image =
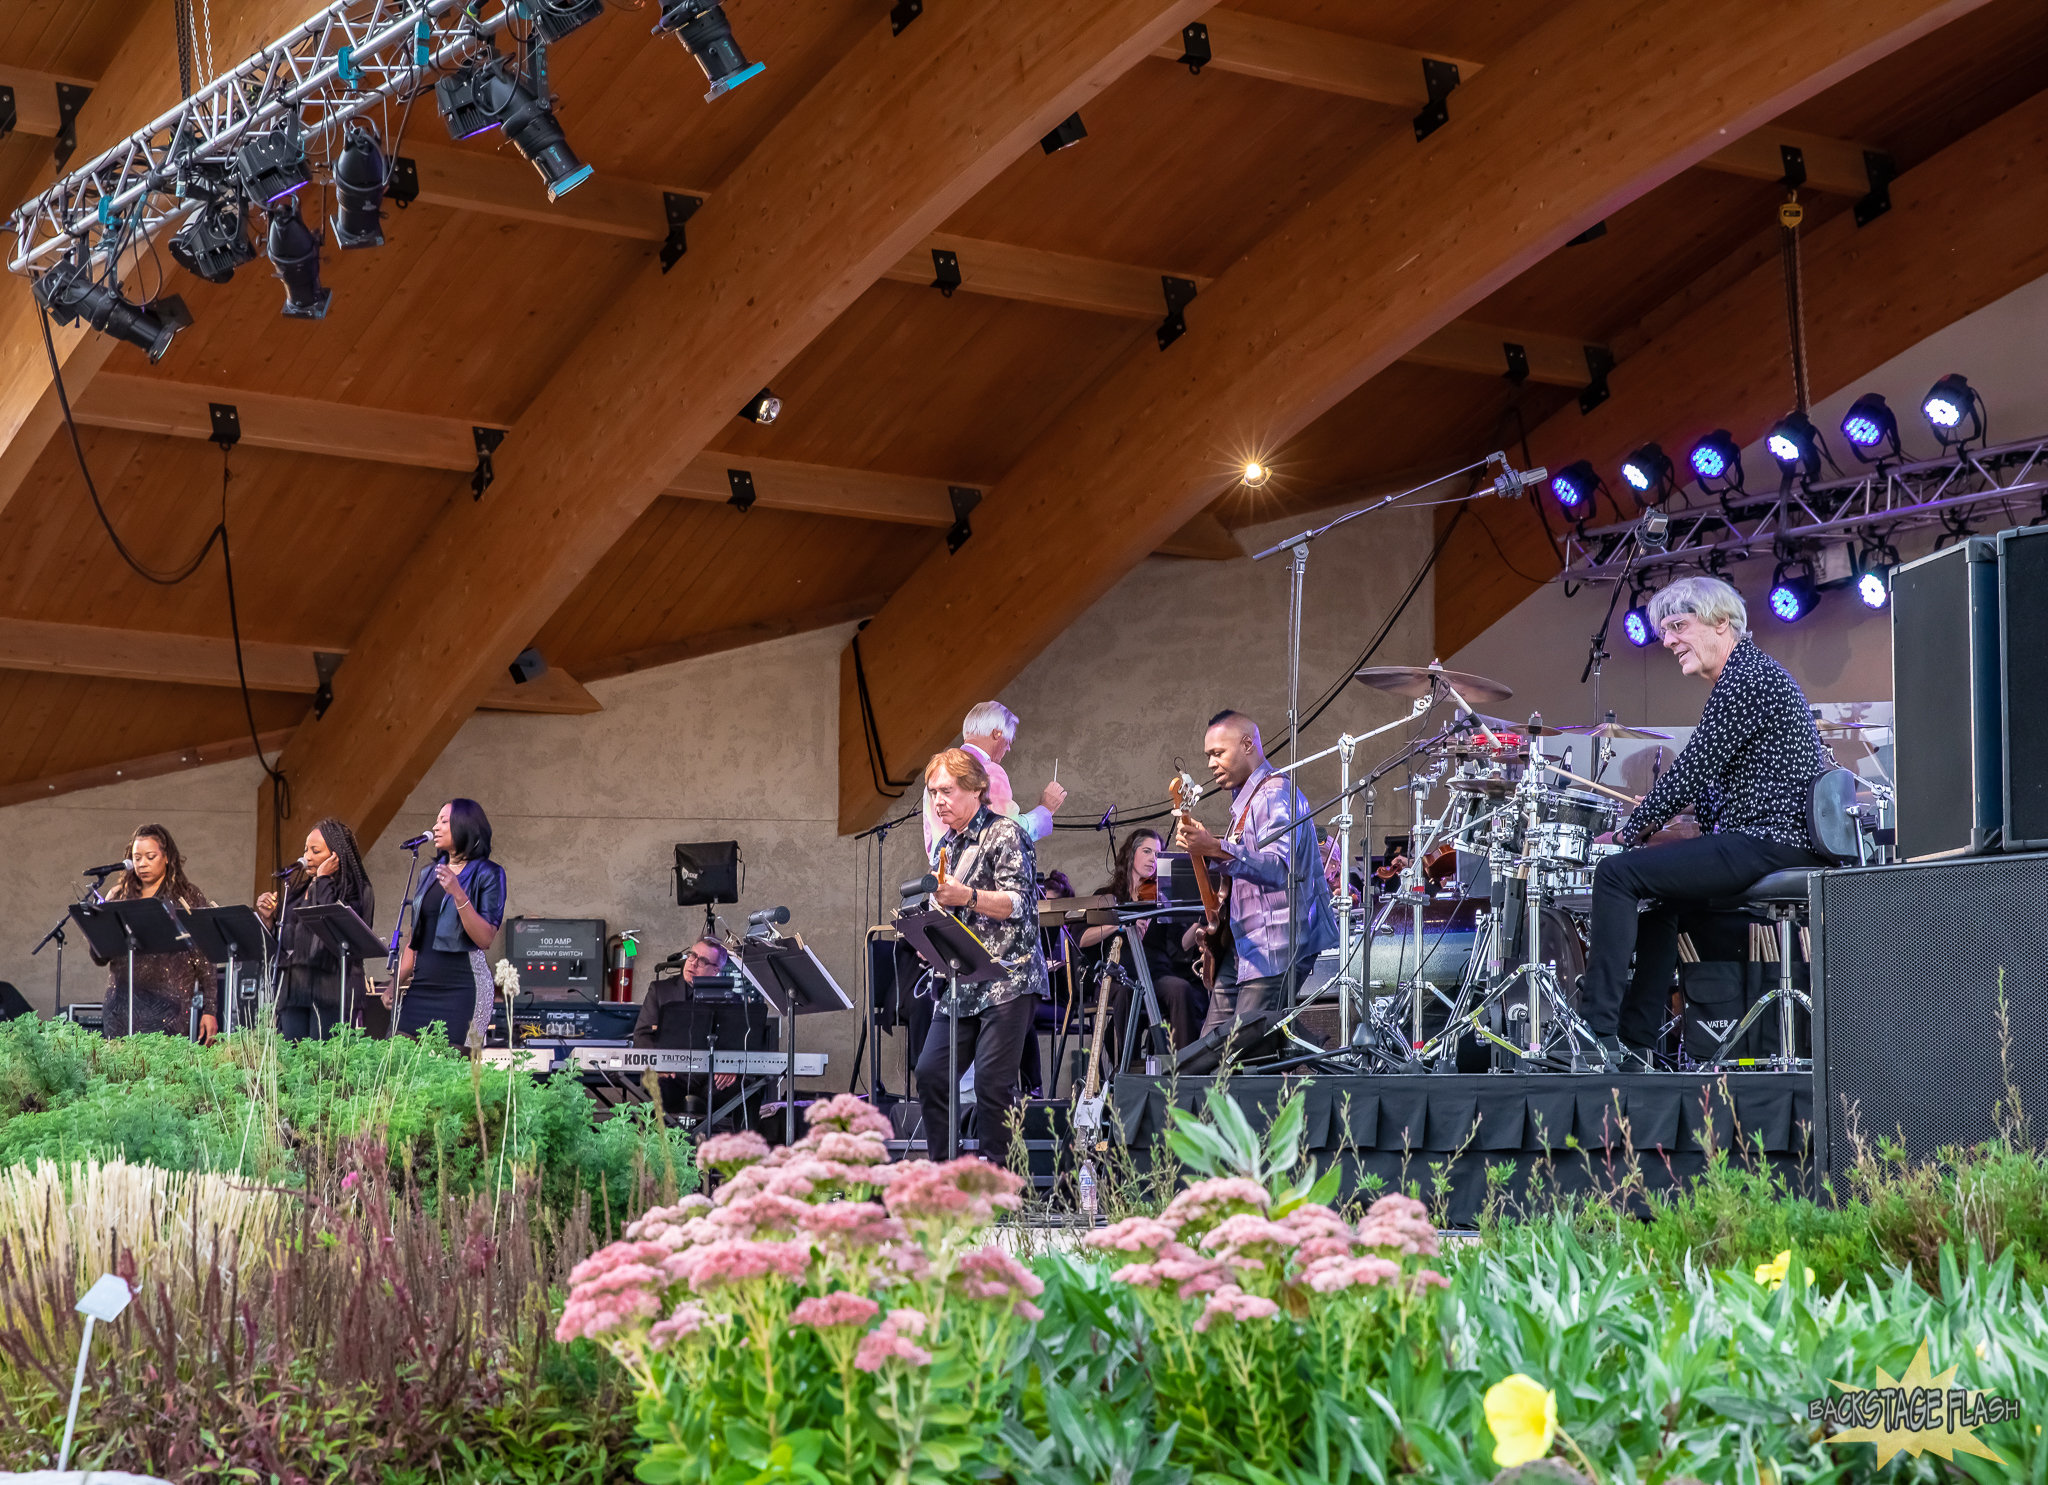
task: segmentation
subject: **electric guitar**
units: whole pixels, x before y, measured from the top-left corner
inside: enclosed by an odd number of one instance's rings
[[[1108,1022],[1111,990],[1120,962],[1124,939],[1119,935],[1110,940],[1109,955],[1102,971],[1083,1093],[1077,1103],[1073,1120],[1082,1159],[1086,1158],[1102,1127],[1102,1116],[1106,1098],[1100,1083],[1100,1063],[1105,1031]]]
[[[1198,929],[1196,969],[1205,989],[1213,990],[1219,966],[1221,936],[1227,929],[1227,907],[1213,883],[1205,856],[1191,852],[1190,857],[1205,919]],[[1201,787],[1183,770],[1170,780],[1169,791],[1173,814],[1177,822],[1185,822],[1201,796]]]

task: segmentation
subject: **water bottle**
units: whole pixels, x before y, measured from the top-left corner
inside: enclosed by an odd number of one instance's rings
[[[1091,1227],[1095,1226],[1097,1211],[1097,1186],[1092,1160],[1084,1159],[1080,1167],[1078,1178],[1079,1208],[1086,1222]]]

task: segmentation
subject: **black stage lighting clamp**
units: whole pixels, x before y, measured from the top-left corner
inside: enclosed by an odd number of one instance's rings
[[[1421,142],[1449,121],[1447,98],[1460,84],[1459,71],[1455,63],[1424,57],[1421,62],[1428,102],[1412,121],[1417,141]]]
[[[314,652],[314,661],[318,683],[313,702],[316,720],[320,719],[333,702],[332,678],[345,657],[343,653],[329,652]]]
[[[506,437],[506,430],[477,426],[472,429],[477,462],[470,481],[474,500],[479,502],[494,480],[493,454]]]
[[[1203,66],[1214,60],[1209,34],[1205,24],[1197,20],[1185,26],[1182,31],[1184,51],[1178,62],[1188,67],[1192,75],[1199,76]]]
[[[17,124],[17,111],[14,91],[11,86],[0,85],[0,139],[4,139],[13,132]]]
[[[668,230],[666,238],[660,250],[661,271],[666,274],[687,251],[685,225],[702,205],[705,198],[664,191],[663,198]]]
[[[402,210],[410,206],[420,195],[420,184],[417,163],[412,157],[396,156],[390,162],[384,198]]]
[[[890,10],[892,36],[900,35],[910,23],[921,16],[923,9],[923,0],[899,0]]]
[[[1788,144],[1781,144],[1779,150],[1784,172],[1780,183],[1789,189],[1795,191],[1805,184],[1808,178],[1802,151],[1800,147]]]
[[[950,298],[955,290],[960,287],[963,281],[957,254],[952,250],[933,248],[931,252],[936,275],[931,287],[939,289],[943,297]]]
[[[955,519],[946,536],[949,555],[955,554],[972,535],[970,516],[982,498],[982,491],[972,487],[949,486],[949,494]]]
[[[1525,345],[1504,341],[1502,347],[1506,365],[1505,377],[1518,388],[1529,379],[1530,369]]]
[[[1184,317],[1184,309],[1197,295],[1197,286],[1192,280],[1162,274],[1162,286],[1167,312],[1157,331],[1158,346],[1163,351],[1184,334],[1187,328]]]
[[[212,430],[210,441],[222,447],[224,453],[240,442],[241,432],[237,407],[231,404],[209,403],[209,411]]]
[[[77,147],[76,117],[93,91],[90,87],[59,81],[55,86],[58,115],[58,127],[54,152],[54,158],[57,169],[61,170]]]
[[[1590,383],[1579,395],[1578,402],[1582,415],[1589,414],[1611,396],[1607,378],[1617,364],[1610,350],[1602,346],[1589,345],[1583,348],[1590,376]]]
[[[1856,202],[1853,209],[1854,218],[1859,229],[1890,211],[1889,183],[1897,177],[1897,168],[1891,157],[1879,151],[1867,150],[1863,154],[1870,192]]]

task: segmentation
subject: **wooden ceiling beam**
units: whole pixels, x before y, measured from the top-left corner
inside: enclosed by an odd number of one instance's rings
[[[258,741],[266,755],[285,747],[294,729],[281,729],[263,733],[253,740],[246,731],[221,741],[190,745],[139,758],[129,759],[0,786],[0,807],[60,797],[75,792],[156,777],[255,756]]]
[[[905,777],[952,733],[967,706],[999,690],[1173,529],[1220,494],[1244,449],[1281,454],[1288,439],[1398,357],[1595,222],[1712,153],[1719,138],[1740,135],[1974,7],[1974,0],[1813,0],[1793,8],[1768,0],[1653,0],[1620,10],[1603,0],[1563,5],[1458,93],[1449,122],[1422,142],[1392,137],[1285,219],[1217,281],[1183,337],[1165,351],[1148,342],[1127,348],[1016,463],[977,516],[975,541],[949,560],[926,560],[860,635],[861,679],[849,648],[841,667],[840,828],[858,831],[897,803],[876,789],[876,772]],[[974,646],[931,619],[962,593],[974,594]],[[1774,37],[1768,64],[1761,63],[1751,38],[1767,22]]]
[[[295,816],[340,815],[373,842],[507,662],[649,507],[729,423],[731,411],[779,372],[881,276],[1064,117],[1093,98],[1202,9],[1198,0],[1044,0],[1034,5],[935,6],[896,36],[880,12],[849,37],[836,64],[771,126],[689,223],[689,254],[666,276],[653,260],[601,311],[507,438],[526,454],[501,466],[487,502],[453,501],[407,558],[356,643],[326,718],[301,725],[282,758]]]
[[[73,624],[0,616],[0,668],[164,683],[238,687],[241,682],[233,639]],[[318,688],[317,654],[347,655],[346,646],[318,646],[243,639],[241,663],[251,690],[312,695]],[[479,709],[544,714],[589,714],[603,708],[575,678],[552,666],[545,675],[520,685],[504,672],[479,704]]]
[[[2044,91],[1891,182],[1893,210],[1863,230],[1841,215],[1804,235],[1802,257],[1811,381],[1817,395],[1829,397],[1936,332],[2048,272],[2048,175],[2037,167],[2048,147],[2048,93]],[[1586,458],[1618,489],[1620,463],[1634,448],[1656,440],[1683,470],[1691,442],[1717,426],[1727,427],[1745,447],[1791,406],[1781,266],[1773,260],[1675,322],[1630,358],[1611,382],[1611,399],[1586,417],[1571,408],[1531,430],[1532,457],[1552,469]],[[1437,566],[1436,629],[1439,650],[1447,658],[1503,617],[1536,589],[1508,567],[1547,575],[1557,569],[1557,555],[1532,515],[1489,504],[1485,512],[1502,552],[1468,520],[1454,533]]]
[[[58,84],[68,84],[95,90],[97,83],[93,80],[0,64],[0,87],[10,87],[14,92],[17,132],[39,138],[54,139],[60,130],[60,116],[57,99]]]

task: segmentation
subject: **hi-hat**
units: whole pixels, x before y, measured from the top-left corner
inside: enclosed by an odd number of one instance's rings
[[[1372,688],[1412,699],[1428,696],[1439,679],[1455,690],[1468,702],[1506,700],[1513,696],[1512,688],[1502,683],[1476,675],[1445,670],[1437,667],[1384,666],[1363,668],[1355,672],[1355,677]]]
[[[1650,729],[1629,727],[1610,721],[1604,723],[1561,727],[1553,730],[1562,733],[1615,740],[1670,740],[1670,734]]]

